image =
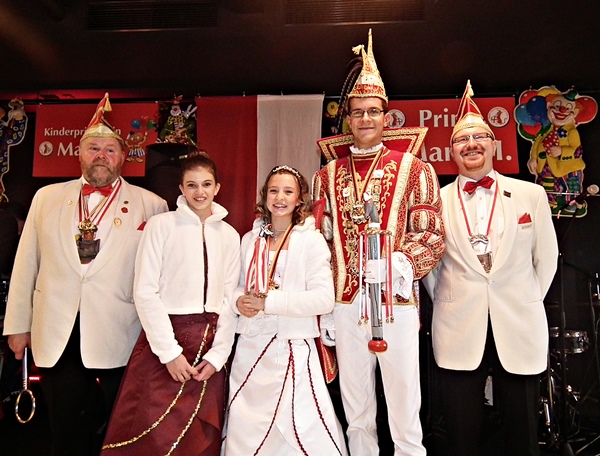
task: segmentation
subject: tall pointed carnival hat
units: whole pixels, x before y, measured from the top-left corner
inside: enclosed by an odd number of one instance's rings
[[[104,119],[104,113],[113,111],[109,99],[109,94],[105,93],[104,98],[99,103],[94,114],[80,140],[82,141],[87,138],[94,137],[113,138],[117,139],[124,147],[124,141],[116,132],[114,128]]]
[[[459,106],[457,118],[458,120],[453,129],[451,140],[456,136],[456,134],[465,129],[473,127],[480,127],[486,130],[492,137],[496,137],[489,126],[485,121],[484,118],[475,102],[472,99],[474,93],[469,79],[468,81]]]
[[[388,99],[383,82],[376,64],[372,48],[372,32],[369,28],[367,51],[362,44],[357,46],[352,49],[356,55],[361,55],[362,59],[362,69],[351,91],[347,97],[349,99],[355,97],[361,98],[374,97],[381,98],[387,105]]]
[[[366,51],[364,45],[355,46],[352,50],[357,56],[350,63],[348,73],[343,84],[338,106],[346,108],[349,98],[365,98],[376,97],[382,99],[387,106],[388,100],[387,94],[373,55],[372,46],[372,32],[370,28],[368,36],[368,43]],[[403,127],[399,128],[384,128],[382,140],[388,148],[414,154],[418,153],[427,133],[428,127]],[[354,136],[349,133],[319,139],[317,143],[322,153],[328,162],[332,160],[345,157],[350,154],[350,147],[354,142]],[[345,109],[339,109],[336,121],[336,131],[342,131],[343,118]]]

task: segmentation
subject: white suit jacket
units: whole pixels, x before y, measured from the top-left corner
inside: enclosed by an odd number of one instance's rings
[[[32,353],[36,364],[41,367],[52,367],[62,354],[72,331],[78,311],[80,312],[81,352],[84,365],[89,368],[113,368],[125,365],[141,329],[133,302],[133,281],[135,256],[144,224],[152,215],[168,210],[166,202],[151,192],[129,184],[124,181],[116,198],[105,217],[115,216],[108,236],[102,243],[98,256],[90,264],[87,271],[83,274],[74,237],[74,224],[78,214],[78,202],[82,181],[77,180],[50,185],[39,190],[34,197],[19,244],[11,280],[4,329],[4,335],[31,332]]]
[[[443,205],[442,213],[446,232],[446,251],[437,267],[423,281],[433,301],[432,337],[435,360],[440,367],[455,370],[473,370],[479,366],[484,351],[489,315],[500,361],[507,371],[516,374],[536,374],[544,370],[547,362],[548,328],[543,299],[553,279],[557,266],[558,248],[547,197],[541,186],[496,174],[498,189],[496,209],[504,218],[504,231],[496,252],[490,273],[485,272],[469,241],[469,236],[457,193],[458,179],[441,190]]]

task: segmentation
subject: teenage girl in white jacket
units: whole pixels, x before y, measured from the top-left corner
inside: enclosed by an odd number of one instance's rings
[[[222,425],[224,417],[226,370],[222,368],[228,358],[233,343],[237,318],[230,305],[233,292],[238,282],[240,265],[239,234],[223,220],[228,212],[213,200],[220,188],[214,162],[203,153],[187,158],[182,164],[182,176],[177,210],[150,219],[145,227],[136,259],[134,290],[136,307],[144,330],[140,336],[131,356],[109,426],[102,456],[147,455],[218,456],[220,452]]]

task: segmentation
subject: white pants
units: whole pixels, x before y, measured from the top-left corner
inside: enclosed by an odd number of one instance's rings
[[[417,307],[411,306],[394,306],[395,323],[384,323],[383,336],[388,345],[387,351],[377,354],[368,351],[368,343],[371,339],[371,328],[369,324],[358,325],[358,307],[356,301],[352,305],[336,304],[333,314],[335,322],[336,340],[336,347],[339,369],[341,394],[346,418],[349,425],[347,432],[350,455],[355,456],[379,456],[376,424],[377,402],[375,388],[375,376],[376,362],[379,361],[388,412],[388,420],[391,434],[394,444],[394,456],[425,455],[426,451],[422,443],[422,430],[419,415],[421,401],[419,363],[419,319]]]

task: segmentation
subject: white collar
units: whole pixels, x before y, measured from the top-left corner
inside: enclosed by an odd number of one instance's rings
[[[368,149],[360,149],[353,145],[350,146],[350,150],[352,154],[359,155],[366,155],[374,153],[378,151],[383,147],[383,145],[380,141],[380,143]]]

